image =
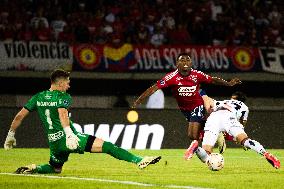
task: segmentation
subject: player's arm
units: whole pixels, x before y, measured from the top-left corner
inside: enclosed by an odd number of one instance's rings
[[[61,124],[63,128],[71,127],[70,126],[70,121],[68,115],[68,110],[64,108],[58,108],[58,111]]]
[[[199,93],[202,98],[204,103],[204,107],[207,113],[210,114],[212,111],[212,109],[214,105],[214,99],[213,99],[207,95],[205,91],[202,89],[201,90],[200,88]]]
[[[16,115],[13,120],[5,141],[4,146],[5,149],[8,150],[12,148],[14,147],[12,146],[16,146],[16,144],[15,133],[17,129],[21,124],[22,122],[29,113],[29,112],[26,108],[22,108]]]
[[[204,107],[207,113],[210,114],[212,112],[214,105],[214,100],[210,97],[206,95],[203,95],[202,98],[204,102]]]
[[[227,81],[221,78],[217,77],[212,77],[212,84],[218,85],[229,86],[233,86],[237,84],[241,84],[242,83],[240,79],[238,78],[234,78],[229,81]]]
[[[158,84],[155,84],[153,85],[143,92],[134,102],[132,106],[132,108],[136,108],[137,105],[141,104],[141,102],[145,100],[145,99],[151,95],[159,89],[157,85]]]
[[[79,143],[80,139],[75,135],[70,126],[70,122],[68,114],[68,110],[64,108],[58,108],[58,110],[60,121],[65,133],[66,137],[66,144],[67,148],[71,149],[72,150],[76,150],[79,145]]]

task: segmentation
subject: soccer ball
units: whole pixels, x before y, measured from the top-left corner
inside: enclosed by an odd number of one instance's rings
[[[208,158],[206,162],[206,163],[208,167],[208,169],[212,170],[213,171],[217,171],[221,170],[224,166],[224,158],[221,154],[217,153],[211,153]]]

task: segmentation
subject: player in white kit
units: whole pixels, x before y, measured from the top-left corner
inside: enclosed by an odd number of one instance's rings
[[[240,122],[240,120],[247,120],[248,112],[248,108],[243,102],[236,100],[232,100],[217,101],[213,101],[213,111],[207,119],[204,130],[205,131],[202,146],[197,149],[196,153],[199,158],[202,162],[206,162],[207,158],[208,158],[208,154],[212,153],[215,144],[218,136],[220,132],[226,132],[234,137],[234,139],[242,145],[246,147],[255,151],[261,155],[263,155],[271,165],[277,169],[280,168],[280,161],[274,156],[270,153],[266,151],[260,143],[256,141],[249,138],[245,132],[243,126]]]

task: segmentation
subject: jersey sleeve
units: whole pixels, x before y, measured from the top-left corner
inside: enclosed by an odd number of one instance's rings
[[[201,84],[202,83],[211,83],[212,81],[212,77],[211,76],[204,73],[200,71],[198,71],[198,78]]]
[[[242,120],[243,120],[247,121],[249,112],[249,110],[246,106],[245,110],[241,111],[243,112],[242,115]]]
[[[58,104],[58,108],[63,108],[68,109],[72,103],[72,99],[70,95],[67,93],[61,93],[63,94],[59,97]]]
[[[37,107],[36,105],[37,101],[37,96],[39,95],[35,94],[37,95],[32,96],[24,106],[24,108],[31,112],[35,110]]]
[[[174,72],[172,72],[167,74],[161,79],[156,82],[158,88],[161,89],[166,88],[173,84],[173,79],[176,74],[177,74],[177,70]]]
[[[200,96],[204,96],[207,95],[205,91],[206,90],[200,89],[199,92]]]

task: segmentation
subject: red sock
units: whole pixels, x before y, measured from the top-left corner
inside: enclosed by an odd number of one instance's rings
[[[201,142],[204,136],[204,130],[201,130],[199,133],[199,139]]]
[[[225,140],[232,141],[233,141],[234,137],[230,135],[226,132],[224,134]]]

